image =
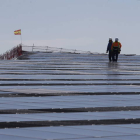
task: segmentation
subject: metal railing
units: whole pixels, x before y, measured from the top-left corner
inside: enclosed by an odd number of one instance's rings
[[[22,48],[23,46],[23,50],[28,51],[37,52],[35,51],[46,52],[51,53],[55,52],[66,53],[78,54],[82,53],[89,54],[100,54],[96,52],[87,51],[83,51],[81,50],[71,49],[59,48],[55,47],[43,46],[27,46],[23,45]]]
[[[1,55],[0,56],[0,60],[10,60],[18,57],[22,55],[22,45],[17,45],[19,46],[15,47]]]

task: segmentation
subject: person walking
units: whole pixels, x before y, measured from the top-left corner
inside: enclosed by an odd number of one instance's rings
[[[109,55],[108,55],[110,63],[112,60],[112,54],[111,47],[113,43],[112,38],[109,38],[109,42],[108,42],[106,54],[107,53],[109,52]]]
[[[121,48],[122,46],[120,42],[118,42],[118,38],[116,38],[114,44],[113,42],[111,48],[113,61],[116,61],[117,63],[118,58],[118,54],[120,54]]]

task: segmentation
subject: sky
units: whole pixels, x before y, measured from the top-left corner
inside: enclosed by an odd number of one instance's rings
[[[122,44],[121,54],[140,54],[140,0],[0,0],[0,54],[1,54],[17,45],[21,43],[21,38],[17,35],[13,35],[15,30],[21,29],[22,37],[22,43],[25,45],[46,46],[62,48],[70,49],[74,49],[94,52],[105,53],[107,48],[108,40],[112,36],[113,40],[117,37]]]

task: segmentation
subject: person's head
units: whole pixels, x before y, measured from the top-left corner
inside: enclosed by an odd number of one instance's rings
[[[118,38],[115,38],[115,42],[118,42]]]
[[[109,37],[109,42],[113,42],[111,37],[110,39]]]

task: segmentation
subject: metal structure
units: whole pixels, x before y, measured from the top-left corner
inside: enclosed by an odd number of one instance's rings
[[[140,56],[132,56],[120,55],[119,59],[117,63],[109,63],[107,55],[99,54],[82,53],[74,52],[64,51],[64,49],[57,49],[60,51],[52,51],[52,47],[46,50],[39,51],[31,48],[31,51],[27,51],[24,46],[22,55],[17,58],[19,59],[8,61],[0,61],[0,139],[5,140],[51,140],[49,139],[58,140],[133,140],[140,140],[140,90]]]
[[[34,46],[29,46],[23,45],[23,49],[27,51],[38,52],[36,51],[40,52],[44,52],[53,53],[57,52],[64,53],[70,53],[79,54],[81,53],[84,54],[82,53],[87,54],[100,54],[96,52],[86,51],[79,50],[73,49],[68,49],[55,47],[45,46],[36,46],[32,45]]]

